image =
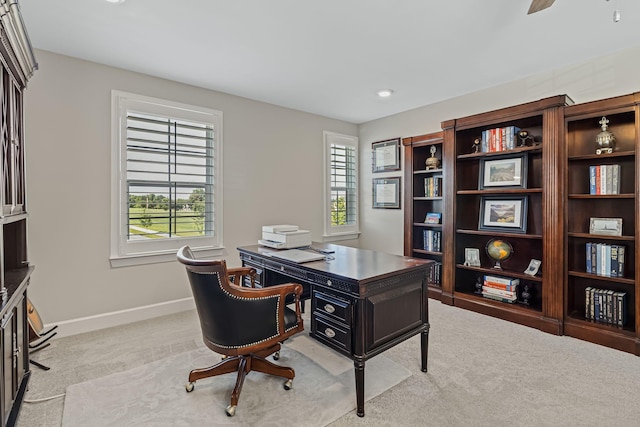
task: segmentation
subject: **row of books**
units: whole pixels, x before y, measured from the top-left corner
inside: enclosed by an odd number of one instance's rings
[[[425,197],[442,197],[442,176],[435,176],[433,177],[427,177],[424,182],[425,188]]]
[[[485,275],[483,280],[482,293],[483,297],[503,302],[514,303],[517,301],[517,288],[519,284],[519,279],[515,279],[489,275]]]
[[[591,165],[589,168],[590,190],[590,194],[594,195],[599,194],[605,195],[608,194],[620,194],[620,164],[612,164],[610,165]]]
[[[437,252],[441,252],[441,231],[433,230],[423,230],[423,249],[428,251]]]
[[[622,327],[627,323],[627,303],[626,292],[621,292],[591,287],[585,288],[585,317],[586,319]]]
[[[442,263],[438,262],[436,262],[429,271],[427,277],[427,283],[432,286],[442,287],[441,286]]]
[[[586,272],[602,276],[615,277],[624,277],[626,250],[626,245],[609,244],[592,242],[586,242]]]
[[[496,152],[514,149],[516,146],[516,135],[520,130],[520,128],[515,126],[508,126],[506,127],[489,129],[482,131],[481,140],[481,152]]]

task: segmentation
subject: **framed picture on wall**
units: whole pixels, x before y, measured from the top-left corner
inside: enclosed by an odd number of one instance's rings
[[[526,233],[527,225],[527,196],[483,196],[480,203],[479,230],[486,230],[516,233]]]
[[[400,177],[394,177],[392,178],[379,178],[373,179],[373,208],[377,208],[400,209]]]
[[[388,140],[376,142],[372,143],[372,172],[379,172],[396,171],[401,169],[400,158],[400,137]]]

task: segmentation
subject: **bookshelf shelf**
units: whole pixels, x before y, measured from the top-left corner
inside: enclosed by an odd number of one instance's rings
[[[503,276],[507,277],[516,278],[533,282],[542,282],[542,277],[536,276],[527,275],[523,273],[510,270],[500,270],[491,268],[470,266],[462,264],[456,264],[456,268],[474,271],[479,273],[499,276]]]

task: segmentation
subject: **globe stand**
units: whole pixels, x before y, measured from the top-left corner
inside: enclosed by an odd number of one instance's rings
[[[513,249],[512,245],[508,242],[501,239],[494,238],[487,243],[485,248],[488,256],[495,261],[495,265],[492,268],[496,270],[503,270],[501,263],[505,261],[510,258],[513,253]]]

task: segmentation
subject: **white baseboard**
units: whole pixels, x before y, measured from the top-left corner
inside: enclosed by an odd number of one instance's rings
[[[188,310],[195,309],[195,300],[191,297],[182,299],[108,313],[63,321],[58,323],[57,333],[56,338],[59,338],[116,326],[166,315]],[[54,325],[45,325],[43,330],[45,330]]]

